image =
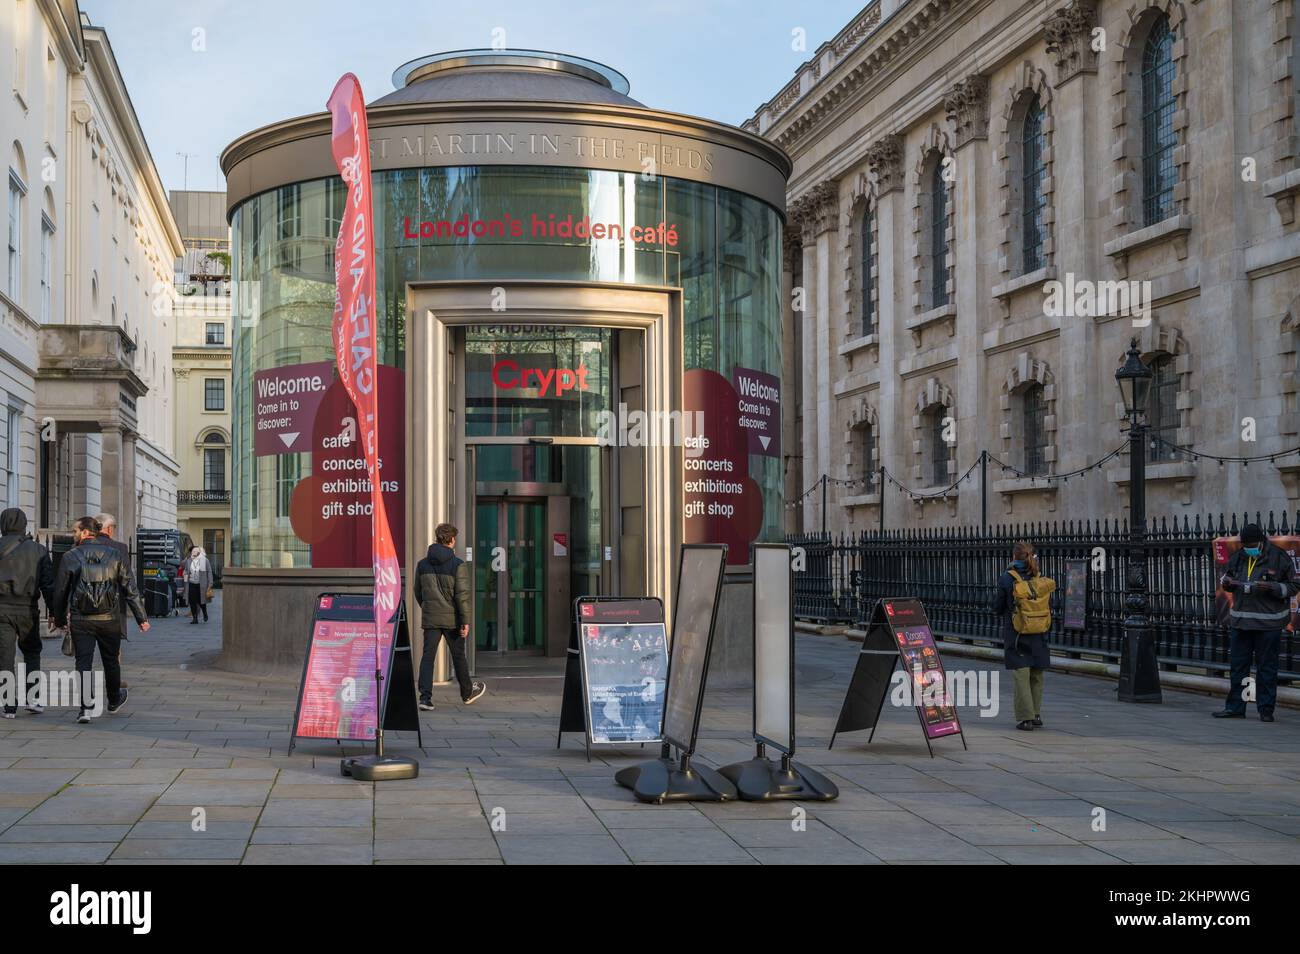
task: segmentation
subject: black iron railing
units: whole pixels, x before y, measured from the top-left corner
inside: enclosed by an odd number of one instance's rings
[[[1071,656],[1118,657],[1122,645],[1126,568],[1132,546],[1126,521],[1108,520],[965,528],[920,529],[841,535],[795,535],[786,538],[792,546],[803,548],[804,570],[795,573],[796,617],[825,623],[862,623],[880,597],[915,596],[923,601],[934,632],[948,640],[1000,644],[999,621],[990,609],[999,575],[1009,562],[1012,543],[1023,538],[1034,543],[1042,572],[1058,581],[1051,645]],[[1227,634],[1217,623],[1215,608],[1216,575],[1212,542],[1217,537],[1235,536],[1248,517],[1218,515],[1218,519],[1152,519],[1146,540],[1150,619],[1162,668],[1191,667],[1217,672],[1227,669]],[[1090,559],[1086,626],[1083,632],[1065,630],[1059,612],[1067,559]],[[1300,639],[1288,631],[1283,634],[1280,664],[1282,678],[1300,680]],[[1270,536],[1300,532],[1300,514],[1291,522],[1270,512],[1265,520],[1257,513],[1254,518]]]

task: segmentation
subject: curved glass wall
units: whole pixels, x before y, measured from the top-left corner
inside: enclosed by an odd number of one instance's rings
[[[681,287],[683,300],[685,369],[705,368],[730,379],[737,367],[781,375],[780,216],[762,201],[728,190],[664,177],[650,178],[633,173],[533,167],[454,167],[386,171],[374,175],[379,350],[382,363],[404,368],[405,289],[407,282],[456,279],[567,280]],[[296,183],[258,195],[239,206],[232,217],[234,326],[232,562],[245,567],[310,567],[310,546],[297,538],[289,521],[293,487],[311,472],[310,453],[254,456],[253,383],[255,373],[282,366],[333,360],[332,339],[334,245],[346,193],[340,178]],[[749,468],[763,495],[764,523],[759,539],[779,539],[781,524],[781,459],[754,455]]]

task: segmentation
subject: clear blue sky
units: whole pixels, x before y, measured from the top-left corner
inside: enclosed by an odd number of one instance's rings
[[[867,0],[693,0],[592,0],[585,2],[466,0],[189,0],[81,0],[81,9],[108,34],[164,183],[169,189],[182,188],[183,161],[176,153],[189,153],[188,186],[197,189],[224,189],[216,157],[239,134],[279,119],[319,111],[339,74],[356,72],[370,100],[390,92],[393,69],[409,59],[437,51],[492,46],[493,30],[504,29],[507,46],[568,52],[607,63],[629,76],[632,96],[649,106],[735,123],[743,121],[792,77],[794,69],[859,11]],[[793,29],[806,31],[807,52],[792,50]],[[193,50],[195,28],[203,29],[206,51]]]

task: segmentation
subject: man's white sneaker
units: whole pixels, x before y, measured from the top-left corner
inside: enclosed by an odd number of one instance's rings
[[[76,721],[80,724],[91,724],[91,716],[86,710],[81,710]]]
[[[43,713],[44,709],[43,705],[37,702],[33,702],[26,705],[25,707],[28,712],[34,714],[39,714]]]

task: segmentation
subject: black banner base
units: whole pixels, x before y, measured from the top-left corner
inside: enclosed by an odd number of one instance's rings
[[[784,757],[777,763],[761,755],[750,760],[722,767],[718,773],[734,784],[741,800],[750,801],[793,800],[830,801],[836,799],[839,793],[837,786],[823,775],[815,770]]]
[[[360,781],[384,781],[417,778],[419,773],[419,763],[414,759],[398,756],[373,755],[361,757],[351,757],[342,759],[340,763],[341,775]]]
[[[662,758],[621,769],[615,777],[617,783],[632,790],[639,801],[661,805],[664,801],[706,801],[715,802],[735,800],[739,796],[735,786],[715,770],[705,767],[692,765],[684,756],[679,764]]]

